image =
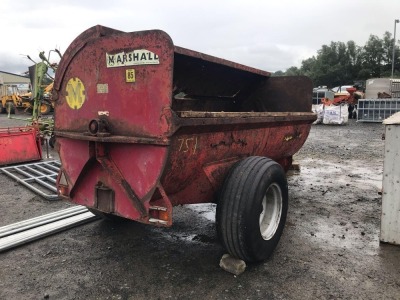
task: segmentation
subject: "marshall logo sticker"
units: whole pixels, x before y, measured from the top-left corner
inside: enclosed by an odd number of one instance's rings
[[[66,99],[68,106],[72,109],[77,110],[81,108],[85,101],[86,97],[85,87],[83,83],[78,77],[73,77],[75,78],[70,78],[66,86]]]
[[[158,55],[152,52],[145,49],[141,49],[128,52],[123,52],[115,54],[110,54],[106,53],[106,63],[108,68],[115,67],[132,66],[137,65],[141,65],[160,64]]]

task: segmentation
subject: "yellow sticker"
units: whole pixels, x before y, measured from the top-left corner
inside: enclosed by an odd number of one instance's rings
[[[127,69],[126,72],[126,82],[135,82],[135,70],[133,69]]]
[[[66,101],[70,108],[75,109],[80,109],[84,103],[86,98],[85,92],[85,88],[83,82],[77,77],[69,79],[69,80],[66,87]]]

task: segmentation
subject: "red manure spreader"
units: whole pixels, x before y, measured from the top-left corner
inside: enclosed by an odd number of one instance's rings
[[[263,260],[269,257],[276,246],[284,229],[288,205],[288,190],[285,172],[291,167],[292,157],[304,144],[316,115],[311,113],[312,83],[307,77],[273,77],[267,72],[176,46],[164,31],[153,30],[128,33],[101,26],[94,26],[81,34],[73,41],[61,59],[54,82],[53,99],[55,103],[55,134],[62,167],[57,180],[58,193],[67,200],[87,207],[96,214],[108,217],[117,216],[157,226],[172,226],[172,208],[177,205],[213,202],[217,204],[216,219],[217,230],[221,243],[231,255],[249,262]]]

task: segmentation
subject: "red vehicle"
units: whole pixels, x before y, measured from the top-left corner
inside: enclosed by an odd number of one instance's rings
[[[110,216],[118,216],[157,226],[172,226],[172,210],[175,205],[213,202],[217,203],[216,223],[221,242],[232,255],[247,261],[259,261],[268,257],[276,246],[284,228],[288,203],[288,192],[285,172],[291,165],[293,156],[305,142],[315,116],[311,111],[312,83],[307,77],[270,77],[270,73],[176,46],[165,32],[157,30],[126,33],[101,26],[95,26],[85,31],[73,41],[61,59],[54,83],[55,117],[55,133],[62,166],[57,182],[60,196],[74,203],[86,206],[95,213]]]

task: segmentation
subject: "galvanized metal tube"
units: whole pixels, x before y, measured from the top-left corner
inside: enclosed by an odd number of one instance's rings
[[[30,172],[34,173],[38,176],[46,176],[49,174],[47,173],[41,172],[36,169],[31,167],[32,166],[26,166],[24,167],[30,171]]]
[[[45,181],[40,178],[36,178],[35,181],[40,184],[40,185],[45,187],[54,192],[57,193],[57,189],[55,185],[51,185]]]
[[[46,199],[50,200],[54,200],[59,198],[60,197],[56,194],[47,194],[45,193],[41,190],[28,183],[27,181],[22,181],[22,179],[19,183],[25,186],[39,195]]]
[[[58,161],[51,161],[47,163],[44,163],[45,166],[46,164],[46,168],[53,169],[54,172],[57,173],[58,173],[59,169],[61,165],[62,164]],[[57,165],[58,166],[54,166],[53,163]]]
[[[19,232],[45,224],[51,222],[74,215],[82,213],[87,211],[86,207],[82,206],[75,206],[70,208],[51,213],[41,216],[19,222],[4,226],[0,228],[0,238]]]
[[[48,200],[54,200],[59,198],[57,194],[56,187],[50,184],[51,182],[55,183],[58,172],[53,172],[53,174],[49,174],[49,170],[47,170],[42,166],[38,166],[38,163],[34,164],[17,166],[1,168],[0,170],[10,177],[14,179],[19,183],[25,186],[41,196]],[[50,163],[58,163],[54,161],[47,164],[42,164],[56,169],[55,166],[50,165]],[[41,172],[32,167],[37,167],[46,171],[45,174]],[[43,187],[43,190],[38,189],[37,186]],[[52,194],[47,193],[47,191],[51,192]],[[32,185],[36,182],[36,186]]]
[[[24,231],[47,224],[71,217],[82,213],[87,212],[87,210],[83,210],[81,211],[71,212],[67,214],[37,222],[37,223],[29,225],[13,230],[9,231],[4,234],[4,236],[9,236],[13,234],[16,234],[20,232]]]
[[[23,244],[67,229],[96,219],[98,217],[94,215],[90,212],[86,212],[74,216],[41,226],[6,237],[0,240],[0,252],[4,251]]]

